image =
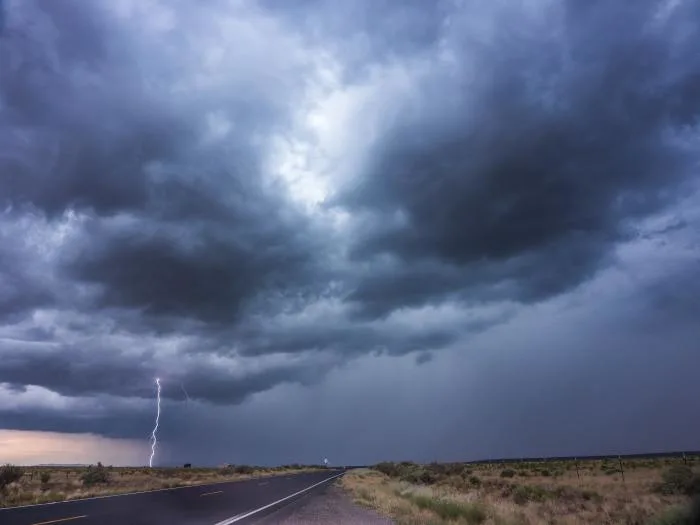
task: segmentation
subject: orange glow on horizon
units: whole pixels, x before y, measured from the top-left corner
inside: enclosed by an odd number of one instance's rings
[[[38,431],[0,430],[0,464],[9,463],[20,465],[53,464],[93,464],[99,461],[106,465],[143,465],[148,457],[148,442],[134,440],[109,438],[93,434],[79,434]]]

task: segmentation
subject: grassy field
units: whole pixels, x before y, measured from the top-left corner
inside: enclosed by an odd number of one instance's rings
[[[99,465],[87,467],[17,467],[6,465],[0,468],[0,507],[5,507],[59,501],[105,495],[178,487],[201,484],[240,480],[252,477],[259,477],[316,470],[321,467],[293,465],[272,468],[252,467],[243,465],[217,468],[150,468],[112,467]]]
[[[350,471],[340,481],[357,502],[393,518],[398,525],[455,524],[517,525],[553,524],[570,525],[576,524],[677,525],[691,524],[689,516],[692,494],[700,494],[700,457],[671,458],[622,460],[622,470],[618,460],[524,462],[481,464],[446,464],[382,463],[373,468]]]

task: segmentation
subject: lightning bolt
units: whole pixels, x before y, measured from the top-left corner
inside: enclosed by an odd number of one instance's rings
[[[156,416],[155,425],[151,435],[151,454],[149,460],[149,467],[152,467],[156,449],[157,443],[157,432],[159,424],[160,413],[161,397],[161,387],[159,378],[156,378],[155,380],[157,387],[157,412]]]
[[[191,401],[190,400],[190,398],[188,394],[186,388],[185,390],[184,384],[181,383],[181,388],[186,397],[187,402]]]

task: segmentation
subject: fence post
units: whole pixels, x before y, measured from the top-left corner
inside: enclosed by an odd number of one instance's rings
[[[621,458],[621,456],[618,456],[619,463],[620,467],[620,471],[622,475],[622,480],[624,484],[625,482],[625,477],[623,465]]]
[[[684,464],[687,466],[687,460],[685,452],[683,452],[683,456],[682,454]]]
[[[579,482],[580,484],[580,479],[579,466],[577,458],[575,458],[575,463],[577,475]]]

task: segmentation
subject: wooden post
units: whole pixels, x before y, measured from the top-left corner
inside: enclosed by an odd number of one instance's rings
[[[579,466],[577,458],[575,458],[575,463],[577,475],[579,482],[580,484],[580,479]]]
[[[682,454],[684,464],[687,466],[687,460],[685,452],[683,452],[683,456]]]
[[[618,456],[619,463],[620,467],[620,471],[622,475],[622,480],[624,484],[625,482],[625,478],[623,464],[621,460],[621,456]]]

